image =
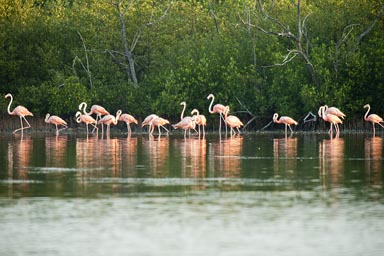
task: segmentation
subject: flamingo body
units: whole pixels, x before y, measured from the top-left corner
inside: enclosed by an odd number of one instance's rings
[[[292,118],[288,116],[281,116],[279,120],[278,117],[278,113],[275,113],[273,116],[273,121],[274,123],[283,124],[285,125],[285,136],[287,136],[287,128],[288,126],[291,131],[291,135],[293,132],[291,125],[296,125],[299,123]]]
[[[120,116],[118,121],[120,121],[125,122],[127,126],[128,134],[131,134],[131,130],[130,125],[131,123],[138,124],[138,122],[132,115],[124,113]]]
[[[370,111],[370,106],[371,105],[367,104],[363,107],[368,109],[364,116],[364,120],[372,123],[373,130],[373,134],[375,134],[375,124],[377,124],[384,128],[384,126],[380,123],[383,123],[383,118],[382,118],[376,114],[368,114]]]
[[[31,127],[25,116],[33,116],[33,114],[25,107],[20,105],[13,109],[13,111],[10,111],[10,107],[13,101],[13,97],[12,94],[9,93],[5,95],[5,99],[6,98],[10,97],[11,99],[8,106],[7,110],[9,115],[15,115],[19,116],[21,125],[21,128],[14,130],[13,133],[15,133],[20,130],[23,131],[23,130]],[[21,120],[24,120],[27,124],[28,125],[27,127],[23,127],[23,121]]]
[[[196,125],[194,118],[190,117],[184,117],[182,120],[177,123],[172,125],[173,128],[176,129],[183,129],[184,131],[184,138],[186,135],[186,131],[189,130],[189,133],[191,129],[195,130],[197,132],[195,129]]]
[[[207,123],[206,117],[203,115],[199,114],[199,111],[197,109],[193,109],[191,113],[191,115],[194,115],[196,112],[196,115],[194,117],[196,125],[198,125],[198,132],[200,136],[200,126],[202,126],[203,132],[203,136],[205,136],[205,127]]]
[[[228,116],[229,110],[229,106],[226,106],[226,110],[224,113],[224,118],[226,125],[228,125],[231,129],[231,135],[236,133],[234,129],[235,128],[237,129],[239,134],[240,134],[240,132],[239,128],[243,126],[245,126],[244,125],[238,117],[233,115]]]
[[[102,133],[103,131],[103,124],[107,125],[107,131],[109,134],[110,130],[110,126],[111,124],[115,125],[117,124],[119,119],[122,112],[121,110],[118,110],[116,114],[116,116],[109,114],[106,115],[101,118],[98,122],[98,124],[102,123]]]
[[[169,130],[165,127],[164,126],[164,125],[169,124],[171,123],[166,119],[159,117],[157,117],[152,120],[152,126],[150,134],[152,134],[154,130],[154,127],[157,126],[158,128],[159,135],[161,135],[161,132],[160,127],[163,127],[167,132],[168,134],[169,132]]]
[[[83,114],[79,111],[77,111],[75,117],[76,115],[76,122],[79,123],[84,123],[86,124],[86,128],[87,134],[88,136],[88,126],[89,124],[93,126],[94,128],[94,129],[98,130],[97,125],[96,127],[97,122],[92,116],[85,114]]]
[[[56,133],[58,134],[60,130],[67,128],[67,123],[61,118],[57,116],[53,115],[52,116],[48,113],[47,113],[45,118],[45,122],[51,124],[55,125],[56,129]],[[59,130],[58,127],[59,125],[64,126],[63,128]]]
[[[214,114],[214,113],[218,113],[220,115],[219,132],[220,134],[221,132],[221,119],[223,119],[225,121],[223,116],[226,111],[226,107],[224,105],[220,104],[215,104],[212,108],[213,103],[215,98],[213,94],[209,94],[207,98],[207,99],[211,99],[211,102],[208,109],[209,113]]]

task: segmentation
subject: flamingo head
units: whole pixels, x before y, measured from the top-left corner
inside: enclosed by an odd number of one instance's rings
[[[273,122],[276,122],[278,117],[278,113],[274,113],[273,118]]]
[[[207,98],[208,99],[213,98],[215,96],[213,94],[209,94]]]
[[[13,96],[9,93],[8,93],[3,97],[6,98],[11,97]]]
[[[365,106],[364,104],[364,108],[369,108],[370,106],[370,104],[366,104]]]
[[[79,104],[79,110],[82,110],[83,108],[86,104],[86,102],[83,102]]]
[[[191,112],[192,117],[196,112],[196,115],[199,115],[199,111],[197,109],[193,109]]]

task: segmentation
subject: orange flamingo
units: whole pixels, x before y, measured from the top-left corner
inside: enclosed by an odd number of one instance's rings
[[[207,98],[208,99],[212,99],[208,109],[209,113],[213,114],[215,113],[219,113],[220,117],[219,129],[219,133],[221,133],[221,119],[225,120],[224,119],[223,114],[225,113],[226,109],[226,107],[224,105],[220,104],[215,104],[212,109],[212,106],[215,98],[213,94],[209,94]]]
[[[121,121],[126,123],[128,132],[128,135],[131,135],[131,130],[130,125],[131,123],[138,124],[138,122],[132,115],[124,113],[120,116],[118,121]]]
[[[86,124],[86,128],[87,134],[88,136],[88,127],[89,123],[91,125],[98,131],[97,125],[96,127],[97,122],[92,116],[85,114],[83,114],[79,111],[77,111],[75,115],[76,117],[76,121],[77,123],[81,123],[82,122]]]
[[[291,132],[291,136],[293,133],[293,129],[292,131],[291,125],[295,125],[299,124],[292,118],[288,116],[281,116],[279,120],[278,119],[278,113],[275,113],[273,116],[273,121],[274,123],[283,124],[285,125],[285,137],[287,137],[287,128],[288,126]]]
[[[383,118],[382,118],[376,114],[372,114],[368,115],[368,112],[369,114],[371,108],[369,104],[364,105],[364,108],[368,108],[368,109],[364,116],[364,120],[372,123],[373,131],[373,135],[375,135],[375,124],[377,124],[384,128],[384,127],[381,123],[383,122]]]
[[[171,123],[169,121],[165,119],[160,117],[157,117],[152,120],[152,125],[150,133],[152,136],[155,126],[159,127],[158,128],[159,135],[161,135],[161,132],[160,127],[163,127],[167,132],[168,134],[169,132],[169,130],[165,127],[164,126],[164,125],[169,124]]]
[[[33,115],[28,109],[23,106],[20,105],[15,108],[14,109],[11,113],[10,108],[10,107],[13,101],[13,97],[12,94],[9,93],[5,95],[5,98],[11,97],[7,110],[9,115],[15,115],[19,116],[21,125],[21,128],[14,130],[13,133],[15,133],[20,130],[23,132],[23,130],[31,127],[31,126],[25,117],[26,116],[33,116]],[[28,126],[27,127],[23,127],[23,118],[24,120]]]
[[[154,114],[152,114],[148,116],[143,120],[141,127],[143,127],[147,125],[149,126],[148,133],[150,133],[152,126],[152,122],[154,119],[158,117],[158,115]]]
[[[235,135],[236,133],[234,129],[235,127],[240,135],[240,131],[239,128],[244,125],[238,117],[233,115],[228,116],[229,110],[229,106],[226,106],[226,110],[224,113],[224,120],[227,126],[228,125],[231,129],[231,135]]]
[[[103,132],[103,124],[107,125],[107,134],[111,133],[110,132],[110,126],[111,124],[115,125],[117,124],[119,119],[122,112],[123,111],[119,110],[116,112],[116,116],[114,116],[110,114],[108,114],[102,117],[97,123],[102,125],[102,134]]]
[[[325,121],[330,123],[330,128],[329,133],[332,133],[333,131],[332,126],[336,127],[335,128],[336,134],[338,136],[340,131],[339,129],[339,125],[337,124],[342,124],[342,121],[338,116],[328,113],[325,112],[326,107],[325,106],[321,106],[323,107],[320,107],[319,112],[321,111],[321,115],[320,115],[323,119]]]
[[[200,137],[200,126],[202,126],[203,132],[203,138],[205,135],[205,128],[207,121],[205,116],[204,115],[200,115],[198,110],[197,109],[193,109],[191,113],[191,115],[197,114],[195,116],[195,121],[197,126],[198,124],[198,132]]]
[[[52,116],[48,113],[47,113],[45,118],[45,122],[51,124],[55,125],[56,129],[56,134],[59,134],[59,131],[60,131],[67,128],[67,123],[61,118],[57,116],[53,115]],[[64,126],[63,128],[59,130],[58,128],[59,125]]]

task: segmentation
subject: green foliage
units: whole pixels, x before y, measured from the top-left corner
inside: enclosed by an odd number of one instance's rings
[[[243,119],[250,118],[247,114],[240,113],[245,107],[257,116],[269,116],[275,112],[298,117],[309,111],[315,112],[320,104],[337,105],[349,116],[359,116],[365,103],[370,103],[374,109],[383,109],[384,84],[381,71],[384,63],[383,17],[381,1],[336,0],[301,1],[301,23],[305,32],[302,39],[303,50],[312,66],[313,71],[300,54],[283,64],[288,52],[297,49],[297,40],[273,34],[283,32],[282,27],[261,14],[257,1],[180,1],[126,0],[121,3],[128,45],[131,49],[139,82],[137,89],[131,81],[121,31],[121,26],[114,1],[81,0],[77,1],[18,1],[0,0],[0,94],[12,92],[17,103],[24,105],[38,116],[44,116],[46,112],[62,115],[73,115],[81,101],[102,105],[112,112],[121,109],[140,118],[153,113],[177,120],[181,110],[180,101],[187,101],[187,113],[196,107],[210,119],[215,118],[207,113],[209,102],[206,98],[208,94],[214,93],[217,102],[227,105]],[[294,34],[298,34],[297,1],[262,1],[265,14],[277,20]],[[6,105],[3,100],[0,105],[2,114]],[[243,24],[248,18],[252,25]]]

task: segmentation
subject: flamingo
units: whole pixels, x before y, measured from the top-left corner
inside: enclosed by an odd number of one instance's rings
[[[326,107],[325,106],[321,106],[323,107],[320,107],[319,111],[321,111],[321,115],[320,115],[323,119],[325,121],[330,123],[330,128],[329,133],[332,133],[332,125],[336,126],[335,127],[336,133],[336,135],[339,135],[339,128],[338,124],[342,124],[342,121],[338,116],[328,113],[325,112]]]
[[[13,133],[15,133],[20,130],[23,132],[23,130],[31,127],[31,126],[25,117],[26,116],[33,116],[33,114],[25,107],[20,105],[15,108],[14,108],[12,112],[10,111],[10,107],[13,101],[13,97],[12,94],[9,93],[5,95],[5,98],[11,97],[7,110],[9,115],[15,115],[19,116],[21,125],[21,128],[14,130]],[[23,127],[23,118],[24,120],[28,126],[27,127]]]
[[[202,126],[203,132],[203,136],[205,136],[205,128],[207,121],[205,116],[204,115],[200,115],[198,110],[197,109],[193,109],[191,113],[191,115],[194,115],[196,112],[195,121],[198,126],[198,132],[200,137],[200,126]]]
[[[212,99],[208,109],[209,113],[213,114],[215,113],[219,113],[220,117],[219,132],[220,134],[221,132],[221,119],[225,120],[224,119],[223,114],[225,113],[226,109],[226,107],[224,105],[220,104],[215,104],[212,109],[212,106],[215,98],[213,94],[209,94],[207,98],[208,99]]]
[[[76,121],[77,123],[81,123],[82,122],[86,124],[87,137],[88,135],[88,125],[90,124],[98,131],[97,125],[96,127],[97,122],[92,116],[85,114],[83,114],[79,111],[77,111],[75,115],[76,117]]]
[[[152,136],[154,129],[154,127],[157,126],[158,128],[159,135],[161,135],[161,132],[160,127],[163,127],[167,132],[168,134],[169,132],[169,130],[165,127],[164,126],[164,125],[169,124],[171,123],[169,121],[165,119],[160,117],[157,117],[152,120],[152,125],[150,133]]]
[[[238,117],[233,115],[228,116],[229,110],[229,106],[226,106],[226,110],[224,113],[224,120],[227,126],[228,125],[231,129],[231,136],[232,134],[234,135],[236,134],[235,130],[232,128],[236,128],[239,134],[240,134],[240,132],[239,128],[244,125]]]
[[[152,126],[152,121],[159,116],[155,114],[150,114],[152,115],[147,116],[142,123],[141,127],[142,126],[143,127],[147,125],[149,126],[148,132],[150,133]]]
[[[194,128],[196,127],[195,116],[194,117],[188,118],[184,118],[179,122],[171,126],[175,129],[184,129],[184,139],[186,136],[186,131],[188,130],[190,136],[190,130],[193,129],[197,133],[196,129]]]
[[[320,107],[318,113],[320,117],[322,117],[321,108],[323,107],[325,110],[325,114],[331,114],[336,116],[342,119],[344,119],[346,116],[341,110],[336,107],[329,107],[326,105]]]
[[[288,126],[291,132],[291,136],[293,133],[293,129],[292,131],[291,125],[295,125],[299,124],[292,118],[288,116],[281,116],[279,120],[278,119],[278,113],[275,113],[273,116],[273,121],[274,123],[283,124],[285,125],[285,137],[287,137],[287,128]]]
[[[377,124],[384,128],[384,127],[381,123],[383,122],[383,118],[382,118],[376,114],[372,114],[368,115],[368,112],[369,114],[371,108],[369,104],[367,104],[363,106],[365,107],[363,108],[368,108],[368,109],[364,116],[364,120],[372,123],[373,133],[375,136],[375,124]]]
[[[89,115],[96,114],[96,121],[97,123],[99,119],[100,120],[103,115],[109,115],[110,113],[103,107],[99,105],[92,105],[91,110],[90,112],[86,112],[87,104],[86,102],[81,102],[79,106],[79,110],[83,110],[83,113]],[[94,128],[92,132],[96,129]]]
[[[110,126],[111,124],[115,125],[117,124],[122,112],[123,111],[119,110],[116,112],[116,116],[114,116],[110,114],[108,114],[102,117],[98,122],[98,124],[102,123],[102,134],[103,132],[103,124],[106,124],[107,126],[107,132],[109,135],[110,131]]]
[[[53,115],[52,116],[48,113],[47,113],[45,118],[45,122],[48,123],[52,124],[56,126],[56,134],[58,135],[60,131],[67,128],[67,123],[61,118],[57,116]],[[63,128],[59,130],[58,127],[59,125],[64,126]]]
[[[128,135],[131,135],[131,132],[130,123],[138,124],[138,122],[132,115],[124,113],[120,116],[118,121],[121,121],[126,123],[128,132]]]

